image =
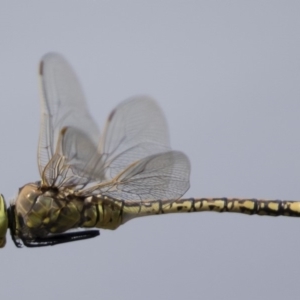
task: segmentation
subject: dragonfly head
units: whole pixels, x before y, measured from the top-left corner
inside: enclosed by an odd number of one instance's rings
[[[6,234],[8,226],[8,219],[6,206],[4,198],[2,194],[0,196],[0,248],[2,248],[5,246],[6,242]]]

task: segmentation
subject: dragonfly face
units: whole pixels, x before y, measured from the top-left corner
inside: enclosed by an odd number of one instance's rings
[[[3,195],[0,194],[0,248],[2,248],[5,246],[6,242],[6,234],[8,227],[8,219],[6,206],[5,201]]]
[[[42,94],[42,116],[38,152],[38,165],[41,178],[41,183],[30,183],[21,188],[18,197],[9,210],[10,227],[12,236],[18,246],[20,238],[26,246],[43,246],[93,237],[100,233],[96,230],[69,232],[70,229],[95,227],[114,229],[129,219],[122,214],[125,206],[137,215],[141,212],[142,203],[151,212],[151,204],[156,205],[157,200],[179,199],[189,187],[190,164],[188,159],[183,153],[171,150],[169,143],[167,126],[163,114],[155,101],[148,97],[135,97],[123,102],[115,108],[109,116],[102,134],[99,133],[98,127],[89,113],[78,81],[72,69],[63,57],[58,54],[52,53],[43,57],[39,70]]]

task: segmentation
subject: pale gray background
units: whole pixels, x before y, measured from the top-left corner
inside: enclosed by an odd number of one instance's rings
[[[8,201],[13,199],[21,185],[39,179],[36,156],[39,122],[39,102],[36,71],[39,58],[48,51],[59,51],[70,61],[82,82],[89,106],[97,122],[102,126],[110,110],[122,100],[135,94],[146,93],[156,98],[163,109],[168,121],[173,149],[184,151],[189,156],[192,166],[191,187],[185,196],[238,196],[298,200],[300,196],[300,2],[296,1],[88,1],[60,1],[1,1],[0,20],[0,96],[1,106],[0,129],[1,145],[0,149],[1,191]],[[130,222],[114,232],[102,230],[99,239],[42,249],[16,249],[10,239],[6,248],[0,251],[0,299],[259,299],[300,299],[300,219],[249,216],[230,214],[196,213],[142,218]]]

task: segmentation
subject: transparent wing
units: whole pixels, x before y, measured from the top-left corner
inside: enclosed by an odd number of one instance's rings
[[[138,96],[123,102],[114,109],[109,116],[102,137],[100,147],[100,152],[102,156],[102,165],[103,171],[99,173],[105,174],[105,180],[82,191],[83,194],[100,194],[109,196],[117,199],[132,200],[145,200],[149,201],[159,199],[176,199],[182,196],[186,192],[189,187],[190,164],[188,159],[183,153],[170,150],[167,125],[163,114],[161,110],[154,100],[149,97],[143,96]]]
[[[102,155],[105,178],[108,180],[113,178],[131,164],[145,157],[170,150],[167,124],[164,116],[160,108],[152,98],[145,96],[138,96],[129,99],[123,102],[114,109],[109,116],[102,137],[100,147],[100,152]]]
[[[38,152],[38,162],[39,170],[41,175],[50,176],[46,178],[49,185],[54,181],[55,175],[52,171],[47,172],[45,169],[46,166],[54,165],[58,158],[49,163],[54,156],[61,131],[66,127],[76,128],[83,132],[82,137],[84,134],[89,141],[87,147],[91,148],[84,152],[81,152],[80,163],[85,165],[85,162],[90,160],[90,152],[97,147],[99,140],[99,134],[98,129],[87,109],[86,103],[79,83],[71,67],[65,59],[58,54],[51,53],[44,56],[40,64],[40,68],[39,72],[40,76],[42,97],[42,116]],[[78,138],[72,145],[73,149],[81,149],[82,139]]]
[[[93,181],[101,181],[101,177],[103,180],[103,174],[98,173],[103,171],[102,164],[101,155],[98,153],[97,148],[87,135],[78,129],[73,127],[63,127],[58,138],[56,151],[42,172],[43,185],[60,187],[64,186],[75,189],[79,189]]]
[[[174,151],[168,151],[168,152],[151,155],[136,162],[131,164],[110,181],[102,183],[89,189],[84,190],[83,193],[88,194],[100,194],[105,195],[122,200],[145,200],[149,201],[159,199],[163,200],[168,199],[178,199],[188,190],[189,186],[190,164],[188,158],[182,152]]]
[[[135,200],[176,199],[183,195],[189,186],[190,165],[188,159],[183,153],[170,150],[167,126],[162,112],[154,100],[148,97],[135,97],[123,102],[113,110],[108,119],[99,145],[97,146],[99,134],[96,125],[89,114],[77,79],[68,63],[59,54],[48,54],[43,59],[40,66],[43,99],[42,104],[42,123],[40,135],[38,158],[43,184],[60,187],[64,186],[75,189],[79,195],[88,195],[100,193],[119,199]]]

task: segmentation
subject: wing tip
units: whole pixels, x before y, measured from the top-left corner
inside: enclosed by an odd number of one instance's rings
[[[42,76],[43,76],[44,61],[42,60],[39,65],[39,75]]]
[[[44,75],[45,66],[45,62],[46,63],[52,60],[63,59],[62,55],[58,54],[60,53],[52,52],[48,52],[50,53],[47,53],[42,57],[40,62],[39,65],[39,75],[42,76]]]
[[[116,109],[113,109],[109,115],[108,120],[108,122],[112,122],[111,121],[116,112]]]
[[[43,66],[45,63],[59,61],[59,62],[64,61],[66,61],[63,55],[60,54],[56,52],[49,52],[42,56],[40,63],[39,70],[39,72],[42,76],[43,72]]]

